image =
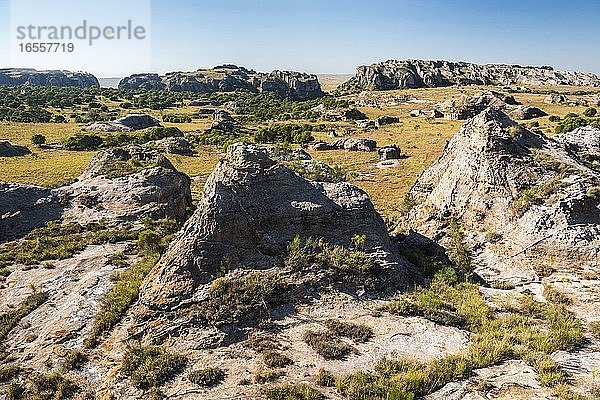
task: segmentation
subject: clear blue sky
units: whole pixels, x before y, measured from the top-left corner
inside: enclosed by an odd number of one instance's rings
[[[578,70],[600,73],[600,23],[600,0],[517,0],[492,1],[444,0],[312,0],[295,1],[275,0],[151,0],[152,63],[150,67],[153,71],[191,70],[227,62],[267,71],[277,68],[299,70],[318,73],[352,73],[356,66],[393,58],[399,59],[410,58],[460,60],[482,63],[512,63],[555,66],[560,69]],[[6,64],[2,58],[6,51],[8,0],[0,0],[0,65]],[[120,13],[117,8],[109,12]]]

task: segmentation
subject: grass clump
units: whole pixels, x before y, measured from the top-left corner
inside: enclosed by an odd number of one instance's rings
[[[317,385],[323,387],[333,387],[335,384],[335,378],[333,374],[328,370],[321,368],[318,372],[315,379]]]
[[[273,382],[277,380],[282,376],[285,374],[281,371],[279,371],[268,369],[270,370],[257,371],[254,375],[254,382],[258,384],[263,384]]]
[[[213,367],[212,367],[191,371],[188,375],[188,380],[192,383],[199,386],[204,387],[213,387],[219,385],[225,379],[226,375],[224,369]]]
[[[0,383],[4,383],[7,382],[16,377],[21,373],[22,369],[22,368],[17,365],[12,364],[8,364],[1,367],[0,368]]]
[[[106,294],[102,300],[100,310],[95,318],[92,330],[85,342],[86,348],[95,347],[102,336],[110,331],[123,317],[129,308],[137,299],[139,295],[139,290],[144,279],[149,272],[159,259],[159,253],[149,253],[143,257],[140,261],[123,272],[118,274],[117,281],[112,289]]]
[[[63,363],[63,369],[68,371],[70,370],[79,369],[84,364],[88,361],[88,357],[86,353],[79,349],[71,349],[67,354]]]
[[[25,236],[23,240],[6,244],[0,256],[0,267],[16,264],[34,265],[46,260],[60,260],[69,258],[89,245],[95,244],[114,243],[121,241],[137,238],[137,233],[130,230],[111,230],[102,223],[95,223],[84,226],[75,223],[67,224],[62,224],[58,221],[51,221],[44,227],[36,229]]]
[[[521,216],[534,205],[541,205],[549,198],[564,186],[564,183],[558,178],[554,178],[544,183],[531,187],[520,192],[518,196],[514,199],[513,208],[517,216]]]
[[[38,292],[36,291],[25,299],[25,301],[20,305],[18,309],[9,311],[0,315],[0,342],[4,341],[12,329],[15,328],[20,321],[45,302],[48,298],[48,294],[45,292]]]
[[[373,334],[373,329],[365,325],[342,321],[334,320],[330,320],[325,321],[325,326],[333,333],[338,336],[348,338],[356,342],[367,342],[372,338]]]
[[[31,393],[25,393],[29,399],[41,400],[66,399],[73,397],[79,391],[79,387],[74,382],[64,377],[59,371],[54,373],[38,375],[33,377],[32,382]]]
[[[339,340],[339,338],[327,331],[314,331],[308,330],[303,334],[303,339],[314,351],[328,360],[339,359],[345,359],[350,354],[355,352],[355,349],[351,346]]]
[[[169,351],[161,347],[149,345],[144,345],[140,343],[134,343],[127,346],[121,369],[122,373],[131,379],[133,385],[141,389],[158,388],[172,379],[184,369],[187,363],[187,357],[181,354]]]
[[[461,226],[454,217],[450,219],[449,232],[450,241],[447,247],[447,250],[450,257],[454,262],[463,276],[469,276],[472,272],[470,250],[465,242],[465,236]]]
[[[235,323],[250,323],[254,324],[270,316],[270,309],[287,301],[286,295],[291,285],[279,273],[267,272],[252,272],[239,276],[229,276],[214,280],[208,292],[208,298],[194,308],[195,317],[203,322],[216,326]]]
[[[283,354],[273,350],[269,350],[263,354],[263,361],[267,367],[274,368],[283,368],[293,364],[293,360],[292,360],[287,356]]]
[[[280,385],[265,389],[263,393],[263,398],[266,400],[321,400],[325,399],[323,394],[305,383],[295,385],[287,384]]]

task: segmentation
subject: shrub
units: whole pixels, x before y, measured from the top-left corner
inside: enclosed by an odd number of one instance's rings
[[[86,353],[81,350],[77,349],[73,349],[68,352],[63,363],[63,369],[68,371],[69,370],[77,369],[79,368],[88,361],[88,357]]]
[[[561,120],[560,116],[552,115],[549,117],[549,121],[553,123],[560,122]]]
[[[296,385],[286,384],[264,389],[263,395],[265,400],[321,400],[326,398],[321,393],[307,384],[303,383]]]
[[[335,378],[331,372],[325,369],[321,368],[318,372],[316,378],[315,377],[317,386],[327,387],[331,387],[335,385]]]
[[[64,144],[64,149],[72,151],[91,151],[99,149],[103,145],[103,140],[100,136],[91,134],[78,134],[67,139]]]
[[[137,243],[137,247],[143,252],[155,252],[160,250],[161,245],[162,235],[158,232],[154,230],[150,229],[146,229],[139,233]]]
[[[79,390],[78,386],[73,382],[57,372],[54,373],[34,376],[32,380],[32,393],[31,398],[34,399],[46,400],[57,399],[68,399],[75,395]]]
[[[32,136],[31,139],[32,144],[36,145],[37,146],[41,146],[45,144],[46,142],[46,138],[44,135],[40,134],[36,134]]]
[[[163,122],[172,123],[190,123],[192,122],[192,118],[190,116],[178,114],[164,114],[162,118]]]
[[[21,373],[22,369],[22,368],[17,365],[11,364],[7,364],[9,365],[3,365],[0,369],[0,383],[4,383],[7,382],[16,377]]]
[[[450,257],[456,264],[463,277],[467,277],[473,272],[471,264],[470,250],[469,249],[465,242],[464,235],[461,227],[454,217],[450,219],[449,230],[450,241],[447,249]]]
[[[303,335],[303,340],[316,352],[327,360],[338,359],[345,359],[347,356],[355,351],[354,347],[342,342],[338,338],[326,331],[321,331],[317,332],[308,330]]]
[[[595,117],[597,114],[597,109],[592,107],[590,107],[585,110],[583,114],[586,117]]]
[[[23,396],[25,392],[25,390],[24,386],[19,383],[15,382],[13,382],[7,387],[6,394],[6,400],[19,400],[23,399]]]
[[[127,345],[122,365],[121,372],[130,378],[134,386],[143,389],[147,389],[155,387],[159,387],[171,380],[183,370],[187,363],[187,357],[181,354],[169,351],[157,346],[145,345],[137,343]]]
[[[262,384],[276,381],[277,380],[282,376],[283,376],[283,372],[281,371],[270,370],[266,370],[264,371],[257,371],[254,375],[254,382],[258,384]]]
[[[225,371],[220,368],[213,367],[209,367],[204,369],[191,371],[188,375],[188,380],[192,383],[204,387],[213,387],[218,385],[225,379],[226,375]]]
[[[373,329],[365,325],[342,321],[334,320],[330,320],[325,321],[325,326],[334,334],[342,337],[346,337],[356,342],[366,342],[370,340],[373,335]]]
[[[261,128],[256,132],[254,134],[254,140],[258,143],[288,143],[307,144],[314,140],[314,138],[311,133],[312,131],[312,126],[307,124],[303,125],[293,124],[282,124],[280,125],[271,125]]]
[[[293,361],[287,356],[283,354],[273,350],[269,350],[263,354],[263,361],[267,367],[274,368],[283,368],[293,364]]]

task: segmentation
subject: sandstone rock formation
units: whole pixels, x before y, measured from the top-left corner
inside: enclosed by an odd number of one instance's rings
[[[385,125],[393,124],[401,122],[399,121],[401,120],[397,117],[387,116],[380,116],[375,120],[375,124],[377,128],[381,127]]]
[[[161,126],[158,120],[146,114],[128,114],[127,116],[110,122],[101,122],[93,123],[84,129],[92,131],[115,132],[128,132],[146,129],[148,128]]]
[[[389,145],[391,146],[386,146],[379,149],[378,148],[378,153],[380,161],[395,160],[400,159],[401,155],[401,149],[396,145]]]
[[[341,92],[354,92],[364,90],[388,90],[412,88],[437,87],[445,87],[455,85],[543,85],[600,86],[600,78],[596,74],[575,72],[556,71],[550,67],[535,67],[512,65],[500,65],[494,64],[482,65],[460,62],[412,60],[390,60],[366,66],[357,67],[356,75],[340,87]]]
[[[17,238],[51,220],[63,219],[83,225],[103,220],[112,225],[116,225],[126,222],[136,224],[146,217],[175,219],[182,220],[191,204],[190,179],[179,171],[159,152],[142,146],[130,146],[123,148],[113,148],[99,152],[90,162],[88,167],[75,183],[55,189],[13,184],[0,184],[0,215],[2,222],[0,229],[0,242]]]
[[[318,151],[335,150],[358,151],[364,151],[368,152],[375,151],[377,147],[377,143],[375,140],[367,139],[340,138],[330,142],[317,142],[312,145],[313,149]]]
[[[21,146],[12,145],[9,141],[0,141],[0,157],[13,157],[27,155],[32,153],[27,147]]]
[[[478,95],[470,96],[464,96],[457,100],[448,100],[442,103],[438,103],[431,117],[444,117],[451,120],[464,120],[472,118],[480,113],[486,108],[491,107],[505,112],[514,119],[525,120],[546,116],[547,114],[538,108],[519,104],[512,96],[507,96],[501,93],[492,91],[488,91]]]
[[[137,74],[123,79],[119,84],[120,89],[144,89],[180,91],[187,91],[197,93],[230,92],[240,89],[263,93],[274,93],[280,97],[296,100],[307,100],[324,96],[316,76],[290,71],[274,71],[270,73],[262,73],[233,65],[221,65],[211,69],[199,70],[192,72],[172,72],[162,76],[155,74]]]
[[[489,108],[465,124],[447,145],[441,158],[421,175],[409,194],[418,205],[409,213],[412,226],[420,232],[443,243],[448,234],[448,222],[452,216],[461,223],[471,249],[474,266],[480,268],[482,274],[491,279],[496,279],[504,274],[532,274],[532,264],[551,257],[554,263],[565,263],[572,267],[597,267],[600,254],[600,200],[596,194],[600,179],[600,172],[586,167],[579,156],[565,147],[562,143],[588,141],[587,136],[594,136],[591,130],[580,130],[562,137],[559,142],[528,130],[514,122],[503,112]]]
[[[175,154],[187,156],[192,156],[194,153],[192,146],[186,138],[180,137],[168,137],[148,144],[149,147],[157,148],[157,149],[166,154]]]
[[[64,87],[78,87],[82,88],[99,87],[99,83],[96,77],[90,74],[82,72],[58,71],[39,71],[31,69],[7,68],[5,69],[0,69],[0,86],[41,86]]]
[[[219,130],[227,132],[231,132],[242,125],[232,117],[227,111],[219,110],[213,113],[213,121],[209,130]]]
[[[330,243],[349,246],[353,235],[366,234],[365,251],[372,254],[386,267],[381,276],[393,275],[390,281],[406,281],[406,264],[398,258],[389,238],[385,224],[374,208],[365,192],[348,183],[326,183],[309,181],[268,157],[268,150],[252,145],[238,143],[230,146],[225,157],[218,165],[207,181],[203,196],[194,215],[190,218],[165,255],[151,273],[142,291],[142,303],[151,309],[170,310],[189,302],[200,301],[203,292],[202,288],[225,263],[228,270],[244,266],[256,269],[266,269],[281,265],[287,246],[296,236],[320,238]]]
[[[564,145],[567,149],[577,155],[588,167],[600,170],[600,129],[587,126],[578,128],[566,134],[559,134],[554,136],[553,139]]]

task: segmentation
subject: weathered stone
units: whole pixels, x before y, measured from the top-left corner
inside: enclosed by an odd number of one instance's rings
[[[149,147],[157,148],[164,153],[169,154],[175,154],[187,156],[191,156],[194,154],[194,150],[188,140],[182,137],[168,137],[148,144]]]
[[[386,146],[379,149],[378,150],[379,157],[380,161],[395,160],[400,159],[401,157],[401,149],[396,145],[389,145],[391,146]]]
[[[355,108],[351,108],[353,109],[346,110],[344,113],[344,118],[347,120],[357,121],[362,120],[367,120],[368,118],[366,114],[359,110]]]
[[[6,68],[8,69],[0,69],[0,86],[33,86],[56,87],[73,87],[88,88],[100,86],[97,78],[90,74],[81,72],[59,71],[39,71],[32,69]]]
[[[127,116],[110,122],[99,122],[89,125],[84,129],[92,131],[115,132],[128,132],[146,129],[148,128],[161,126],[158,120],[146,114],[128,114]]]
[[[400,121],[401,120],[397,117],[387,116],[381,116],[376,119],[375,124],[378,128],[382,126],[392,124],[399,123]]]
[[[377,147],[376,141],[369,139],[341,138],[328,143],[322,142],[317,142],[313,144],[312,148],[319,151],[328,150],[335,150],[358,151],[375,151]]]
[[[267,150],[252,145],[237,143],[229,147],[226,156],[218,165],[206,183],[204,194],[195,212],[147,280],[141,291],[141,302],[152,309],[170,310],[193,300],[200,286],[207,284],[225,262],[230,269],[245,265],[264,269],[281,265],[288,243],[297,236],[319,238],[331,243],[348,246],[356,232],[366,235],[365,251],[376,254],[390,272],[396,270],[394,280],[402,281],[403,269],[388,236],[385,224],[374,208],[365,192],[348,183],[323,183],[306,180],[269,157]]]
[[[12,145],[9,141],[0,141],[0,157],[14,157],[27,155],[32,153],[27,147],[21,146]]]

